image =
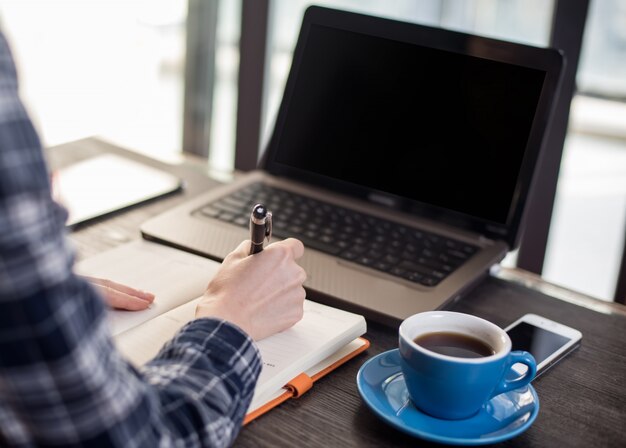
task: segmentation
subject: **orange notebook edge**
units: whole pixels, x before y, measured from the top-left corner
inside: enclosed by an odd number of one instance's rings
[[[244,419],[243,425],[247,425],[248,423],[289,399],[299,397],[305,393],[311,388],[313,383],[369,348],[370,343],[366,338],[359,337],[358,339],[363,342],[363,345],[310,377],[304,372],[291,380],[284,386],[285,392],[276,398],[266,403],[255,410],[247,414]]]

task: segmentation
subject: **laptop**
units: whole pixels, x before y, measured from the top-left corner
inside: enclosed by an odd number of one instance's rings
[[[413,313],[445,307],[478,282],[518,243],[522,219],[559,83],[562,61],[560,52],[407,23],[319,7],[309,7],[305,13],[285,91],[270,140],[258,169],[150,220],[141,227],[144,237],[220,261],[249,235],[248,225],[252,204],[260,202],[273,212],[273,238],[299,237],[307,248],[301,262],[309,276],[305,284],[309,298],[361,313],[380,322],[394,324]]]

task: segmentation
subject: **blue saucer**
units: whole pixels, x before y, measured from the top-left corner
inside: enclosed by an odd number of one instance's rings
[[[366,404],[382,419],[399,430],[419,438],[440,443],[459,445],[480,445],[500,442],[515,437],[527,429],[536,419],[539,409],[539,401],[535,389],[530,385],[496,396],[486,403],[476,415],[464,420],[446,420],[436,418],[424,413],[414,406],[410,400],[401,369],[399,351],[395,349],[378,355],[368,360],[360,369],[357,376],[357,383],[359,391]]]

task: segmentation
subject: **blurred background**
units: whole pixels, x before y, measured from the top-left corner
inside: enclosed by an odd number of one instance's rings
[[[167,161],[179,161],[183,147],[186,69],[197,61],[186,59],[188,44],[188,12],[212,10],[215,29],[199,29],[214,37],[213,58],[203,79],[208,83],[206,136],[198,152],[209,156],[207,163],[213,172],[231,173],[235,165],[237,106],[243,0],[0,0],[0,27],[8,38],[18,65],[21,93],[46,147],[90,136],[99,136],[119,145]],[[626,0],[590,0],[568,129],[542,274],[547,280],[606,300],[613,300],[624,246],[626,223]],[[312,3],[540,46],[548,46],[555,7],[554,0],[323,0],[312,2],[304,0],[270,0],[268,11],[259,149],[267,142],[281,98],[303,12]],[[515,264],[514,254],[505,263]]]

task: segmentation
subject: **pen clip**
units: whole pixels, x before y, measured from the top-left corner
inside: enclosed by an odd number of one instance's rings
[[[265,236],[269,244],[272,234],[272,214],[269,210],[266,215],[265,226]]]

